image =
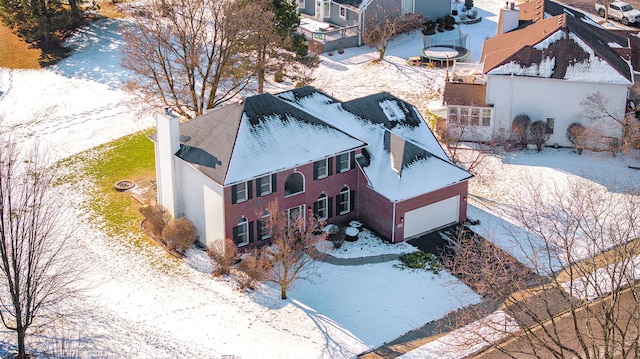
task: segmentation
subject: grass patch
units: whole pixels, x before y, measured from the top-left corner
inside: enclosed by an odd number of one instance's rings
[[[88,189],[90,199],[86,205],[91,212],[100,220],[103,230],[111,236],[122,236],[131,237],[131,233],[140,233],[140,224],[142,217],[138,210],[141,204],[130,196],[129,192],[119,192],[114,189],[114,184],[121,180],[127,180],[139,183],[155,178],[155,168],[153,144],[147,137],[153,130],[144,131],[120,138],[110,143],[102,145],[62,161],[57,165],[68,170],[67,174],[59,180],[73,184],[84,179],[95,185]],[[134,244],[139,245],[144,236],[134,236]]]
[[[36,48],[32,48],[15,34],[6,26],[0,23],[0,67],[3,67],[13,69],[41,69],[40,60],[42,54],[42,50]]]

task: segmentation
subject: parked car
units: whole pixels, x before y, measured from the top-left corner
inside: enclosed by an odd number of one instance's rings
[[[614,1],[610,3],[608,13],[608,17],[616,20],[620,22],[625,25],[636,22],[640,20],[640,11],[636,10],[632,6],[625,2],[619,1]],[[606,10],[605,5],[597,2],[595,4],[595,9],[601,17],[605,17]]]

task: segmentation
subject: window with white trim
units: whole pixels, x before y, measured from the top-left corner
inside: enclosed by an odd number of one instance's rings
[[[271,236],[269,228],[266,226],[270,216],[270,215],[267,209],[265,211],[262,216],[258,222],[259,228],[260,239],[264,240],[270,238]]]
[[[288,227],[294,229],[303,229],[305,225],[305,205],[300,205],[295,207],[290,208],[285,211],[288,221]],[[298,228],[299,225],[303,228]]]
[[[487,127],[491,125],[492,108],[467,106],[448,106],[448,121],[451,123],[457,123],[462,125],[481,126]]]
[[[350,203],[351,200],[350,195],[350,189],[347,187],[343,187],[338,197],[338,213],[341,215],[349,213],[351,208]]]
[[[491,122],[491,116],[492,112],[491,109],[487,108],[483,108],[482,111],[481,125],[484,126],[490,126]]]
[[[346,19],[347,15],[347,11],[346,7],[342,6],[339,6],[339,17],[342,19]]]
[[[242,182],[244,183],[240,183],[233,186],[233,190],[235,194],[235,202],[233,203],[238,203],[243,202],[247,200],[247,182]]]
[[[319,197],[316,203],[316,213],[315,213],[319,220],[326,220],[328,217],[328,196],[324,193],[319,196]]]
[[[247,219],[243,216],[238,222],[237,226],[234,229],[234,242],[239,246],[245,245],[249,243],[249,228]]]
[[[324,178],[328,176],[328,168],[327,159],[322,159],[324,160],[317,161],[316,164],[316,174],[315,179],[319,179]]]
[[[263,196],[272,193],[271,175],[267,175],[267,176],[260,177],[257,182],[258,184],[259,182],[259,189],[258,187],[259,192],[259,196]]]
[[[298,0],[297,3],[298,10],[299,9],[304,9],[305,7],[305,0]]]
[[[346,172],[350,170],[351,162],[351,153],[346,153],[338,155],[337,160],[337,172],[342,173],[342,172]]]

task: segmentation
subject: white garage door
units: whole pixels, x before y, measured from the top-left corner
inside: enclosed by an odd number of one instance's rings
[[[417,209],[406,212],[404,223],[404,238],[406,239],[429,231],[458,221],[459,215],[460,196],[456,196]]]

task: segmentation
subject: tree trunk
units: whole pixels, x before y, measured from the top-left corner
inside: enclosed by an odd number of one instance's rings
[[[22,359],[26,359],[26,350],[25,343],[26,329],[22,327],[17,328],[18,342],[18,358]]]
[[[287,299],[286,288],[284,285],[281,285],[281,298],[282,300]]]
[[[258,52],[258,55],[256,60],[257,66],[257,77],[258,85],[257,92],[260,94],[264,93],[265,72],[266,64],[266,46],[261,46]]]
[[[81,18],[79,10],[77,4],[77,0],[69,0],[69,4],[71,12],[73,24],[75,25],[80,24],[81,20]]]

